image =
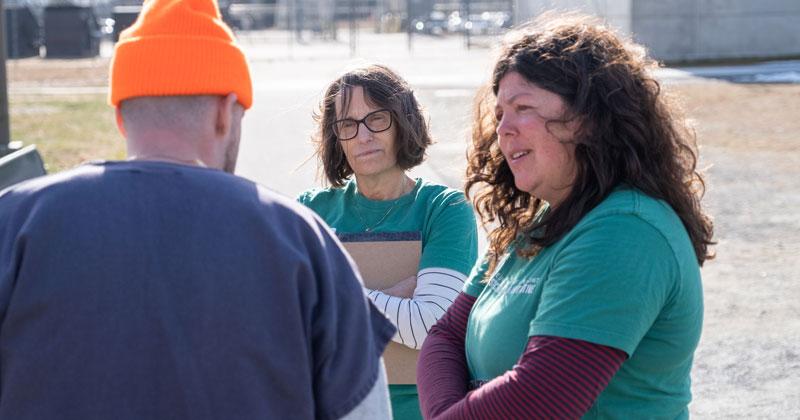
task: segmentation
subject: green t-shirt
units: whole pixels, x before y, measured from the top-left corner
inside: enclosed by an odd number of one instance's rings
[[[315,211],[339,236],[355,233],[363,233],[367,227],[372,227],[372,233],[395,232],[419,233],[422,249],[419,269],[434,267],[448,268],[466,274],[470,272],[477,258],[477,233],[475,217],[471,207],[462,192],[442,185],[433,184],[418,178],[411,192],[394,200],[378,201],[369,199],[358,193],[355,181],[349,180],[343,188],[315,189],[304,192],[298,197],[298,201]]]
[[[513,244],[487,283],[482,282],[486,262],[476,268],[465,286],[465,293],[478,297],[469,317],[465,343],[467,359],[472,380],[490,380],[510,370],[519,359],[530,336],[554,336],[582,340],[619,349],[629,357],[583,418],[687,418],[690,399],[690,372],[694,353],[700,337],[703,315],[703,303],[700,271],[691,242],[682,223],[671,207],[636,190],[619,188],[588,214],[560,240],[530,259],[517,256]]]

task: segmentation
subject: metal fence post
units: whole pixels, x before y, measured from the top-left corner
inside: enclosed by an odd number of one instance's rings
[[[10,140],[10,130],[8,106],[7,78],[6,73],[6,58],[5,11],[2,0],[0,0],[0,157],[10,152],[9,144]]]

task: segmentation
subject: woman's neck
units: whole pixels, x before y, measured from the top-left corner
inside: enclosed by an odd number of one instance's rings
[[[370,176],[356,176],[356,185],[359,193],[371,200],[379,200],[383,201],[396,199],[404,195],[412,190],[415,183],[401,170],[388,173]]]

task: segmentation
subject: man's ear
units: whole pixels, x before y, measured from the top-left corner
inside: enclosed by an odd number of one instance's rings
[[[121,112],[119,105],[118,107],[115,107],[115,117],[118,130],[119,130],[123,137],[126,137],[126,133],[124,125],[124,121]]]
[[[237,95],[234,93],[229,93],[228,95],[220,97],[217,102],[216,113],[215,132],[218,137],[223,139],[227,139],[233,126],[234,118],[234,106],[237,102]]]

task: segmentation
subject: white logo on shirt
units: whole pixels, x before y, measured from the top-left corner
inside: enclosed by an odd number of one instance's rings
[[[536,277],[520,280],[515,283],[504,282],[505,278],[495,275],[487,285],[499,294],[532,294],[538,282],[540,281],[541,277]]]

